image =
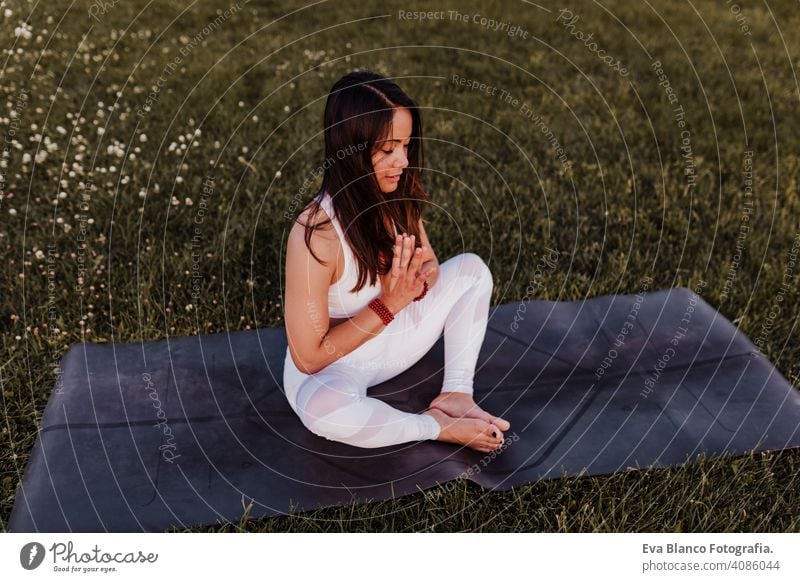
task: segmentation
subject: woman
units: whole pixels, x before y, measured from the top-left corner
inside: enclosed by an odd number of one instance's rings
[[[428,439],[461,444],[488,453],[501,445],[509,423],[481,409],[472,399],[473,381],[479,350],[485,334],[493,282],[489,269],[477,254],[464,253],[439,264],[423,227],[420,202],[429,200],[421,184],[422,124],[416,104],[394,82],[367,70],[344,75],[330,90],[324,114],[324,136],[327,162],[321,189],[294,223],[287,242],[285,316],[288,345],[285,361],[284,388],[288,401],[307,429],[323,437],[361,447],[376,447]],[[445,337],[445,367],[442,391],[422,414],[406,413],[367,395],[367,388],[386,381],[412,366],[427,353],[443,332]]]

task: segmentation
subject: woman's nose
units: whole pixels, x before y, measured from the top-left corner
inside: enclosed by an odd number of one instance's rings
[[[395,161],[395,166],[400,168],[404,168],[408,166],[408,158],[404,151],[403,153],[399,154],[399,155]]]

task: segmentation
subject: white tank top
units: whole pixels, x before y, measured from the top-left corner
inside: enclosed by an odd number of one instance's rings
[[[331,220],[339,237],[344,256],[345,266],[340,278],[329,288],[328,297],[328,305],[329,317],[336,318],[348,318],[354,316],[367,306],[369,302],[381,294],[381,283],[378,277],[374,286],[370,286],[368,282],[359,292],[355,293],[349,291],[355,286],[358,274],[355,257],[348,243],[345,239],[344,232],[335,212],[329,193],[325,192],[317,196],[322,208]]]

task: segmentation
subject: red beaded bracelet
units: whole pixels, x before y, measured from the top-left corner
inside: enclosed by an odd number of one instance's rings
[[[376,297],[367,305],[378,314],[382,321],[385,326],[389,324],[394,318],[394,316],[385,304],[381,300],[380,298]]]
[[[420,295],[419,295],[413,299],[413,301],[417,301],[421,300],[425,296],[428,291],[429,286],[428,285],[427,281],[424,281],[424,286],[423,290]]]

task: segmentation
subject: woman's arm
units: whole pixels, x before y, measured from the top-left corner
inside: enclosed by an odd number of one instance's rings
[[[383,331],[385,327],[380,317],[372,309],[366,308],[346,321],[331,328],[327,302],[329,289],[338,257],[339,239],[332,227],[315,231],[310,241],[316,255],[326,262],[324,266],[311,256],[304,240],[304,229],[299,225],[294,225],[289,235],[286,259],[285,326],[290,354],[297,369],[306,374],[314,374],[357,348]],[[420,222],[422,243],[428,247],[426,262],[420,265],[420,271],[435,269],[429,278],[429,288],[436,284],[439,264]]]
[[[371,309],[365,309],[347,321],[331,329],[327,302],[329,290],[337,262],[340,244],[331,224],[328,229],[316,230],[312,235],[310,242],[315,254],[327,263],[323,265],[310,255],[304,240],[304,229],[301,224],[295,224],[289,234],[286,257],[285,326],[290,354],[297,369],[306,374],[313,374],[351,352],[382,331],[385,327],[380,317]]]

